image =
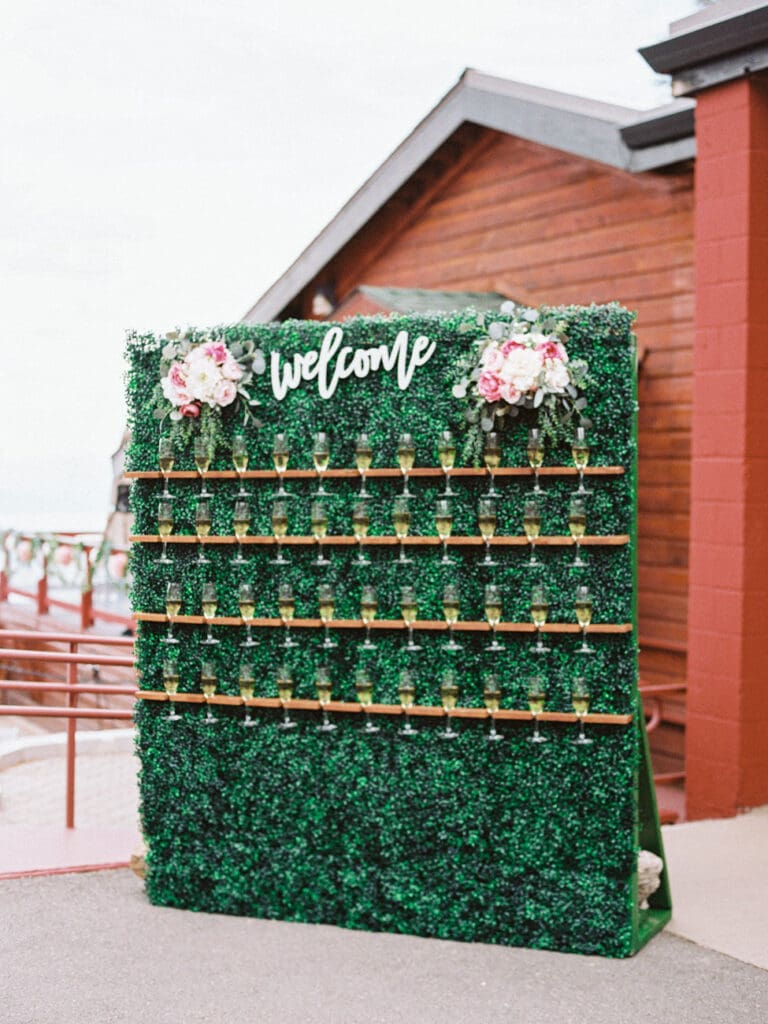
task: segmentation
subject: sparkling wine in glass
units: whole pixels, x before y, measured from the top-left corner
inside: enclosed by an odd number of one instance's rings
[[[594,741],[585,736],[585,726],[584,719],[589,710],[590,702],[590,693],[585,677],[578,677],[574,679],[571,697],[574,711],[578,717],[579,723],[579,732],[577,737],[573,742],[577,745],[589,745]]]
[[[373,585],[364,585],[362,589],[361,602],[361,616],[365,629],[365,640],[361,645],[361,649],[366,650],[375,650],[377,645],[371,641],[370,636],[371,624],[375,620],[378,607],[377,588]]]
[[[578,497],[589,496],[592,492],[584,488],[584,473],[589,461],[590,448],[587,441],[585,428],[579,425],[576,429],[572,444],[572,458],[579,475],[579,486],[574,495]]]
[[[284,474],[287,470],[290,453],[290,448],[286,433],[276,433],[273,444],[273,464],[278,477],[278,488],[273,497],[280,499],[285,499],[293,496],[284,489]]]
[[[206,482],[205,475],[209,469],[212,456],[210,442],[206,439],[198,436],[194,441],[194,460],[196,468],[201,480],[201,489],[199,493],[200,498],[208,499],[214,496],[205,487]]]
[[[291,624],[295,615],[295,598],[293,588],[290,583],[281,583],[278,588],[278,602],[279,614],[285,628],[285,637],[281,646],[285,649],[296,648],[299,644],[291,638],[290,633]]]
[[[529,677],[527,697],[529,710],[533,718],[534,726],[533,734],[528,739],[528,741],[537,744],[547,742],[546,737],[542,736],[539,730],[539,716],[544,709],[546,697],[546,686],[543,678],[539,676]]]
[[[259,645],[252,637],[251,633],[255,610],[255,591],[253,586],[249,584],[241,584],[238,593],[239,607],[240,615],[246,627],[246,640],[242,642],[240,646],[246,648],[252,648]]]
[[[255,684],[255,679],[254,666],[250,663],[243,662],[240,666],[238,679],[239,691],[245,706],[245,716],[242,725],[245,727],[251,727],[257,725],[256,721],[252,719],[250,705],[246,702],[252,700],[254,696]]]
[[[174,523],[172,507],[172,502],[165,500],[160,500],[158,503],[157,519],[158,523],[158,532],[162,542],[162,549],[160,557],[155,560],[156,564],[172,564],[173,560],[167,556],[167,538],[172,534]]]
[[[322,567],[330,565],[330,560],[326,559],[323,554],[323,539],[326,537],[328,528],[328,520],[326,508],[321,502],[313,502],[311,508],[311,527],[313,536],[317,544],[318,550],[317,558],[313,560],[312,565]]]
[[[457,682],[457,673],[452,669],[446,669],[443,673],[440,690],[442,706],[445,712],[445,719],[446,723],[444,731],[438,734],[442,739],[450,740],[456,738],[459,733],[452,728],[452,723],[450,712],[456,708],[459,690]]]
[[[582,500],[574,497],[571,501],[569,511],[569,529],[571,536],[575,542],[576,552],[572,567],[582,567],[586,564],[581,552],[581,543],[586,531],[586,512],[584,504]]]
[[[404,726],[398,730],[398,734],[402,736],[411,736],[416,735],[417,731],[411,724],[411,720],[410,709],[413,708],[415,701],[415,678],[413,674],[409,669],[401,670],[398,687],[398,694],[405,721]]]
[[[179,643],[178,639],[174,638],[173,633],[173,620],[180,612],[182,605],[182,594],[181,585],[177,582],[172,582],[167,583],[165,602],[165,610],[168,621],[168,627],[166,636],[164,638],[164,643],[174,645]]]
[[[496,505],[494,499],[481,498],[478,507],[478,520],[479,530],[485,546],[485,556],[480,564],[484,566],[495,566],[499,564],[491,556],[491,540],[495,534],[497,523]]]
[[[484,463],[488,472],[490,480],[490,485],[488,490],[483,497],[490,498],[495,498],[501,496],[495,487],[495,472],[499,467],[501,459],[501,448],[500,435],[496,432],[489,432],[486,436],[484,445],[483,454]]]
[[[414,497],[408,486],[409,482],[409,474],[414,465],[415,457],[415,443],[413,437],[410,433],[401,433],[398,440],[397,455],[399,467],[403,476],[403,489],[401,493],[403,497]]]
[[[174,499],[174,495],[169,490],[168,483],[169,475],[173,469],[175,459],[173,445],[171,438],[167,437],[160,437],[158,445],[158,461],[164,484],[161,496],[162,500],[170,501]]]
[[[443,650],[451,651],[455,651],[463,649],[463,645],[457,643],[454,637],[454,628],[459,618],[459,609],[460,603],[458,587],[453,584],[449,584],[444,587],[443,594],[443,612],[448,631],[448,641],[443,646]]]
[[[323,483],[323,473],[328,469],[330,457],[330,447],[328,435],[324,432],[318,432],[314,436],[312,456],[314,468],[317,475],[318,483],[318,487],[314,494],[315,497],[326,497],[330,493],[325,490]]]
[[[436,530],[442,546],[442,556],[440,560],[441,564],[446,565],[452,565],[456,563],[448,554],[447,547],[447,543],[452,531],[453,517],[450,501],[442,497],[436,502],[435,518]]]
[[[278,499],[273,502],[271,517],[271,526],[276,545],[276,556],[268,563],[272,565],[283,566],[289,564],[289,560],[283,555],[282,544],[283,538],[287,535],[288,527],[288,504],[282,499]]]
[[[215,694],[217,686],[217,677],[215,665],[212,661],[203,661],[201,668],[200,683],[202,692],[204,696],[207,708],[206,716],[204,720],[206,724],[213,724],[219,720],[212,715],[210,700]]]
[[[444,474],[445,480],[445,488],[442,494],[442,498],[448,498],[455,495],[450,485],[450,475],[451,471],[454,467],[456,454],[456,443],[451,431],[445,430],[441,432],[437,443],[438,459]]]
[[[198,499],[195,511],[195,530],[199,541],[198,550],[198,556],[196,561],[198,565],[209,565],[210,561],[205,555],[204,541],[210,534],[212,526],[212,513],[209,499]]]
[[[372,463],[373,455],[373,449],[370,441],[369,436],[366,432],[362,432],[357,435],[355,450],[355,459],[356,467],[360,475],[361,481],[360,489],[357,496],[361,499],[365,499],[372,496],[366,491],[366,474]]]
[[[355,564],[364,566],[370,564],[370,560],[365,556],[364,547],[364,542],[368,534],[370,523],[370,516],[368,507],[365,502],[359,501],[354,505],[352,516],[352,524],[354,536],[357,542],[358,548],[358,552]]]
[[[492,637],[491,643],[487,646],[487,650],[494,652],[502,650],[504,645],[499,642],[497,636],[497,628],[501,620],[502,606],[502,600],[500,587],[494,584],[489,584],[485,586],[484,599],[485,615],[491,629]]]
[[[536,631],[537,638],[535,646],[531,649],[534,654],[541,654],[548,653],[550,649],[543,644],[542,637],[542,630],[547,621],[549,606],[546,590],[543,586],[535,586],[532,591],[530,612],[531,610],[531,618]]]
[[[544,492],[539,483],[539,472],[543,464],[544,458],[544,441],[542,433],[539,428],[532,428],[529,432],[527,447],[527,455],[530,467],[534,470],[534,482],[533,493],[537,495],[543,494]]]
[[[594,649],[587,644],[587,632],[592,621],[593,601],[589,588],[586,586],[582,585],[577,588],[574,606],[577,620],[582,632],[582,644],[578,649],[578,653],[587,654],[594,654]]]
[[[243,557],[242,546],[242,542],[247,535],[250,528],[250,513],[247,501],[235,501],[233,522],[234,524],[234,533],[237,541],[238,549],[236,557],[230,560],[230,564],[238,566],[247,564],[247,560]]]
[[[486,739],[491,742],[502,740],[503,736],[497,731],[494,717],[493,716],[500,708],[502,693],[498,676],[494,673],[490,673],[485,676],[484,684],[483,697],[485,706],[489,714],[490,722],[490,729]]]
[[[323,649],[327,650],[335,648],[339,645],[331,639],[329,633],[330,624],[334,617],[335,603],[335,593],[333,585],[329,584],[321,584],[318,591],[319,614],[324,627],[324,638],[322,642],[319,646]]]
[[[251,496],[244,486],[244,474],[247,470],[249,458],[247,445],[245,435],[238,434],[233,437],[232,446],[232,461],[235,472],[238,474],[239,486],[239,490],[235,496],[239,499],[247,499]]]
[[[405,551],[404,542],[409,533],[411,518],[410,506],[407,497],[401,496],[395,497],[393,509],[393,522],[395,534],[399,541],[399,556],[396,563],[400,565],[411,564],[412,560],[405,555]]]
[[[357,698],[363,709],[365,720],[365,724],[362,731],[368,734],[374,734],[380,732],[380,728],[371,723],[369,709],[373,701],[373,680],[369,669],[365,667],[361,667],[356,670],[355,677],[355,689]]]
[[[529,567],[537,567],[542,564],[536,555],[536,541],[540,535],[542,518],[539,504],[535,499],[525,502],[523,518],[523,528],[530,545],[530,557],[528,563]]]
[[[329,720],[327,708],[327,704],[331,701],[332,691],[332,678],[330,673],[330,669],[326,666],[321,666],[316,670],[315,687],[322,714],[322,723],[317,727],[319,731],[326,733],[332,732],[336,730],[336,725]]]
[[[207,634],[202,644],[210,646],[218,644],[220,642],[212,636],[212,624],[217,612],[218,604],[217,592],[215,583],[208,581],[203,584],[202,593],[202,611],[204,619],[207,625]]]
[[[182,717],[176,712],[175,705],[173,698],[177,694],[179,682],[179,673],[178,662],[167,658],[163,663],[163,681],[164,689],[169,699],[169,712],[166,720],[173,721],[179,720]]]
[[[404,649],[413,652],[422,650],[421,646],[415,643],[413,637],[413,632],[414,624],[417,618],[418,607],[415,589],[411,586],[406,586],[401,588],[401,596],[400,605],[402,618],[408,630],[408,639]]]
[[[282,704],[283,716],[283,720],[277,727],[282,730],[288,730],[296,728],[297,723],[291,720],[286,703],[293,698],[294,688],[294,683],[292,673],[289,667],[283,664],[277,667],[277,686],[278,696]]]

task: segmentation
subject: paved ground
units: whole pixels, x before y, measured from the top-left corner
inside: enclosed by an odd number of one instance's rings
[[[284,1024],[554,1024],[764,1024],[768,1017],[768,973],[666,934],[659,936],[633,960],[619,961],[441,941],[152,908],[146,903],[141,885],[129,871],[119,871],[0,881],[0,975],[3,979],[0,1014],[3,1024]]]

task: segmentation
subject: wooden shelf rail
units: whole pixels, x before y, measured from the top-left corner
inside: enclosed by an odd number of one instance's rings
[[[140,690],[135,693],[136,699],[152,701],[172,701],[176,703],[183,703],[257,707],[275,709],[322,711],[322,706],[317,699],[294,699],[284,702],[277,698],[257,697],[247,700],[239,696],[218,695],[208,698],[199,693],[178,693],[171,697],[163,691]],[[440,706],[416,705],[409,707],[406,713],[400,704],[371,704],[365,710],[371,714],[401,716],[482,719],[533,721],[533,716],[530,711],[501,709],[495,713],[483,708],[466,708],[458,707],[448,712]],[[631,724],[633,717],[630,713],[622,715],[598,713],[590,713],[584,716],[585,724],[621,726]],[[573,712],[545,712],[538,715],[539,722],[577,723],[580,718]],[[323,706],[329,712],[360,714],[364,709],[360,704],[353,702],[331,701]]]
[[[164,539],[170,544],[230,545],[237,543],[237,539],[231,535],[200,537],[193,534],[172,534]],[[620,546],[629,544],[629,534],[614,535],[586,535],[581,540],[581,546]],[[526,536],[501,536],[490,538],[490,546],[495,547],[530,546]],[[575,542],[569,535],[556,536],[541,536],[536,541],[536,547],[574,546]],[[446,544],[450,547],[482,547],[484,542],[481,536],[457,536],[449,537]],[[403,539],[403,545],[410,547],[428,546],[437,547],[442,543],[437,536],[409,536]],[[368,536],[363,542],[362,547],[394,546],[401,543],[395,535]],[[281,537],[281,545],[296,546],[310,546],[318,543],[313,536],[298,535]],[[351,546],[359,543],[354,536],[335,535],[323,538],[323,546]],[[243,546],[276,545],[276,538],[271,535],[251,535],[242,539]],[[145,535],[131,535],[128,539],[133,543],[161,543],[163,538],[155,534]]]
[[[207,472],[201,476],[206,480],[233,480],[241,477],[245,479],[277,481],[278,475],[274,469],[247,470],[241,475],[232,470]],[[485,468],[459,467],[450,471],[450,479],[488,477],[489,473]],[[619,476],[625,473],[624,466],[590,466],[584,470],[586,476]],[[330,468],[322,473],[323,479],[360,479],[359,470],[350,468]],[[501,467],[494,471],[494,477],[533,477],[533,470],[528,467]],[[366,479],[387,478],[402,478],[402,472],[397,466],[366,470]],[[539,477],[556,476],[576,476],[578,472],[575,467],[563,466],[550,466],[539,469]],[[408,474],[409,478],[442,478],[444,473],[441,467],[414,467]],[[281,475],[286,479],[317,479],[317,473],[311,469],[288,469]],[[162,479],[163,474],[159,471],[131,471],[124,474],[128,479]],[[195,470],[175,470],[167,474],[167,478],[181,480],[200,479],[201,475]]]

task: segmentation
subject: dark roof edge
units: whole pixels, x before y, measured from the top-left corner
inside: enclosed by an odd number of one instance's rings
[[[632,149],[636,150],[684,139],[694,135],[694,120],[695,102],[691,100],[682,100],[650,112],[647,117],[638,119],[634,123],[623,126],[620,131],[623,140]]]
[[[717,6],[712,8],[713,20],[674,35],[658,43],[640,48],[639,52],[653,70],[659,73],[674,75],[678,72],[768,42],[768,5],[763,5],[749,10],[728,14],[715,20],[718,10]]]

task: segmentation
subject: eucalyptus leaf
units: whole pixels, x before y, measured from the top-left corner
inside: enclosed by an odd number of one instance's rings
[[[472,424],[476,424],[480,417],[479,411],[475,409],[471,409],[466,412],[466,419],[468,423]]]
[[[495,341],[500,340],[504,335],[504,325],[498,322],[494,322],[489,327],[488,332],[490,337]]]
[[[533,401],[533,408],[538,408],[542,404],[545,394],[545,392],[540,387],[535,393]]]
[[[586,408],[587,404],[587,399],[581,395],[574,403],[574,407],[577,411],[581,412]]]
[[[484,433],[488,433],[493,431],[494,425],[494,417],[484,416],[480,422],[480,426]]]
[[[502,303],[500,307],[500,312],[506,315],[510,315],[514,313],[516,307],[514,301],[509,300]]]

